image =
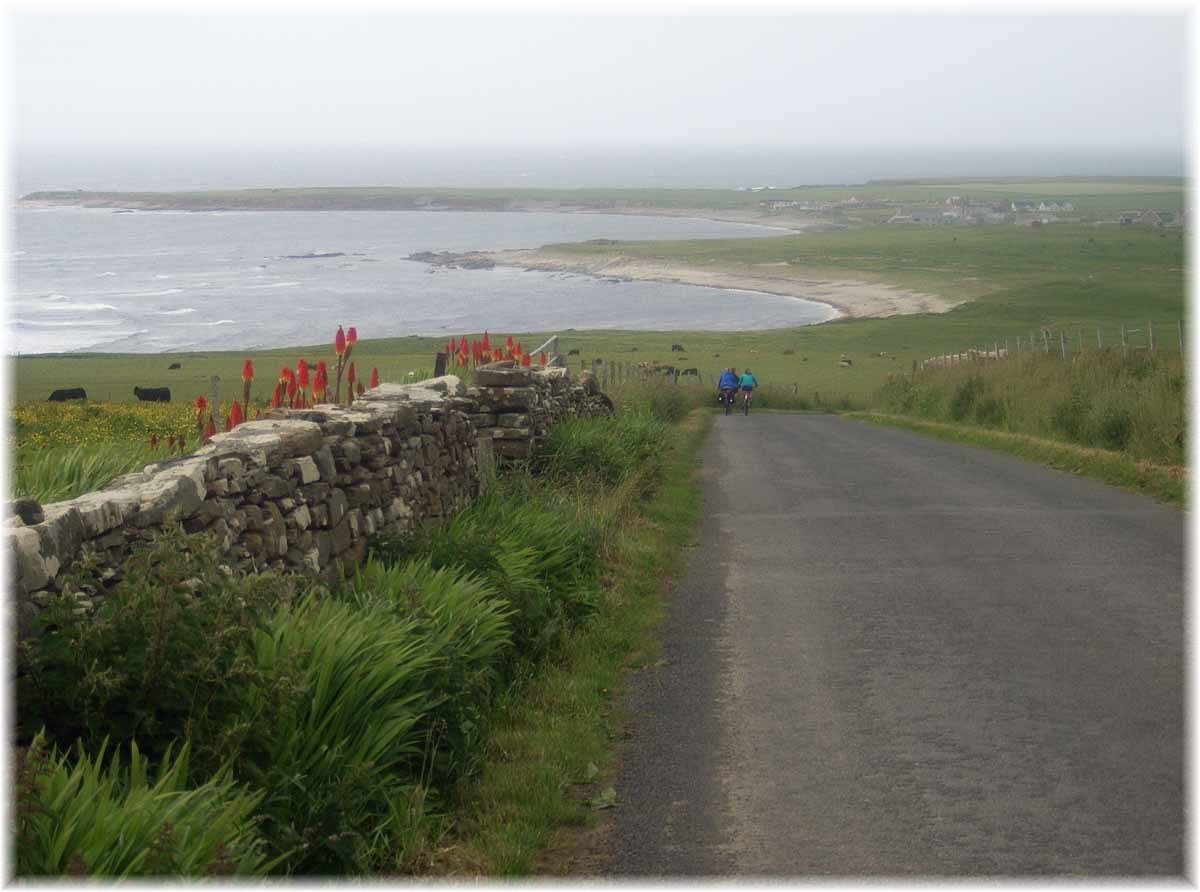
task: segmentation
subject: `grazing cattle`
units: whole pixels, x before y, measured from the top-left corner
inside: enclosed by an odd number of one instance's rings
[[[63,401],[80,399],[85,401],[87,398],[84,388],[70,388],[66,389],[59,389],[52,392],[47,401]]]
[[[176,370],[181,369],[181,363],[176,362],[169,365],[168,370]]]
[[[684,352],[685,350],[684,345],[675,344],[671,344],[671,352]]]
[[[573,356],[580,355],[580,349],[573,349],[568,351],[568,356]]]
[[[169,388],[163,387],[149,388],[134,387],[134,395],[141,401],[154,401],[171,402],[171,397]]]

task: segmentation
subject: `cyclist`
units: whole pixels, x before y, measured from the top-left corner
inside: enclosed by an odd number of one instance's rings
[[[718,393],[719,401],[725,403],[727,400],[729,405],[732,405],[733,397],[739,386],[739,379],[733,368],[726,368],[721,374],[718,385]]]
[[[739,385],[743,394],[743,399],[747,412],[753,389],[757,386],[757,380],[748,367],[743,372],[739,380]]]

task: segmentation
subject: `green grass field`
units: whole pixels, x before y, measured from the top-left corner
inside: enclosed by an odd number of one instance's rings
[[[1156,177],[1064,177],[1060,178],[992,178],[900,180],[836,186],[795,186],[755,192],[724,189],[631,189],[602,188],[559,189],[359,187],[252,189],[161,193],[139,192],[38,192],[25,197],[61,202],[182,208],[334,209],[400,209],[422,207],[431,199],[473,209],[503,209],[515,202],[553,203],[602,209],[624,206],[667,209],[758,210],[764,200],[841,201],[854,196],[861,201],[881,200],[910,204],[938,203],[956,194],[991,201],[1003,199],[1071,201],[1082,215],[1123,209],[1144,208],[1178,211],[1184,206],[1185,182],[1182,178]]]

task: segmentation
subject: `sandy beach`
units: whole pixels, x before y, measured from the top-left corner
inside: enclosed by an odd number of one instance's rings
[[[886,284],[852,279],[834,279],[806,274],[802,268],[773,264],[716,269],[610,254],[589,258],[543,248],[489,252],[484,255],[500,265],[532,270],[573,272],[579,274],[764,292],[824,303],[834,307],[842,317],[882,317],[907,314],[942,313],[963,302]]]

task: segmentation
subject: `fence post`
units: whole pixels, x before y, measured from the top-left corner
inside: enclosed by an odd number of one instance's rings
[[[1020,336],[1016,336],[1016,354],[1019,363],[1021,354],[1020,341]]]
[[[1097,348],[1102,350],[1101,331],[1099,325],[1096,330],[1097,336]]]
[[[1184,348],[1184,341],[1183,336],[1182,319],[1176,321],[1177,322],[1179,341],[1180,351],[1182,355]]]
[[[1083,352],[1083,333],[1081,327],[1078,332],[1078,352],[1081,353]]]
[[[1063,360],[1066,360],[1067,356],[1066,348],[1065,343],[1065,332],[1060,329],[1060,340],[1062,356]]]
[[[1148,322],[1148,344],[1150,353],[1154,354],[1155,350],[1154,337],[1153,333],[1152,320]]]
[[[1043,328],[1044,351],[1047,356],[1049,352],[1048,330]]]
[[[1121,341],[1122,345],[1123,355],[1127,357],[1128,355],[1128,345],[1127,341],[1125,328],[1124,323],[1121,323]]]

